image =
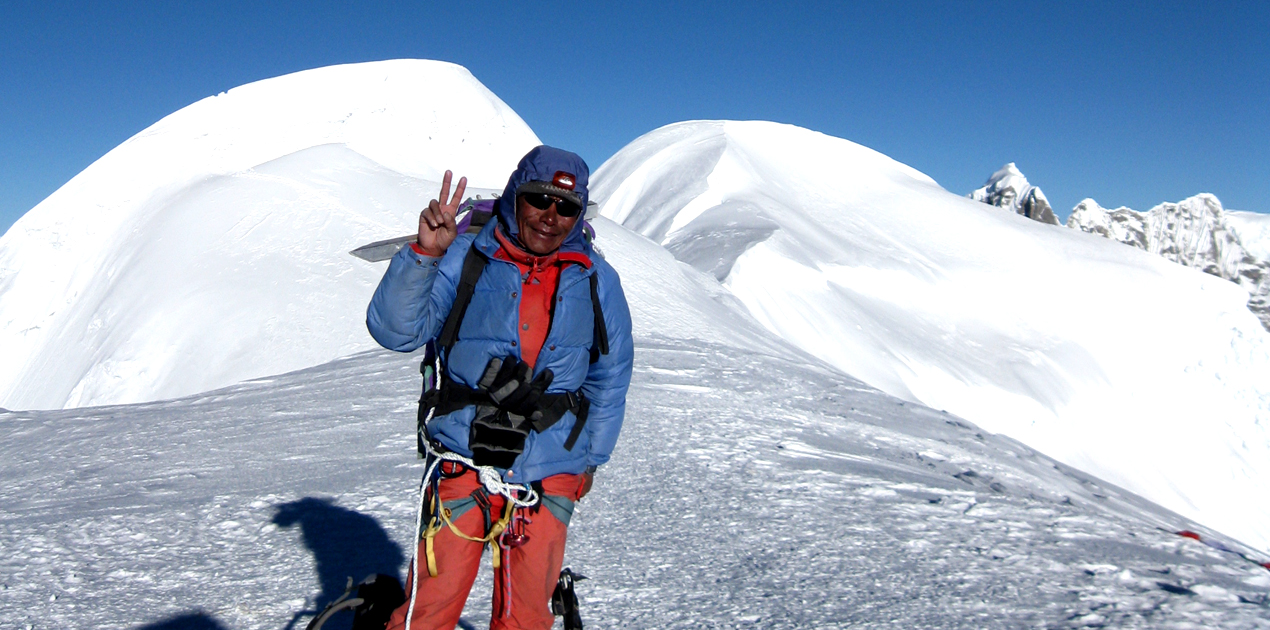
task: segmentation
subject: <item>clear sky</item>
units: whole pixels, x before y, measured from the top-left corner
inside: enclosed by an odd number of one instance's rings
[[[965,195],[1006,162],[1014,161],[1063,216],[1084,197],[1141,210],[1203,192],[1215,193],[1228,208],[1270,212],[1270,3],[1118,2],[827,2],[823,3],[665,2],[534,3],[530,2],[208,2],[5,0],[0,5],[0,230],[106,152],[174,110],[244,83],[325,65],[397,58],[431,58],[460,63],[520,114],[544,142],[577,151],[595,168],[629,141],[660,126],[688,119],[763,119],[795,124],[866,145],[933,176],[946,190]]]

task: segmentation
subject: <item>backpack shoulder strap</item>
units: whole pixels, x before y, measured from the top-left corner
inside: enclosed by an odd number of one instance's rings
[[[609,354],[608,336],[598,292],[598,271],[591,273],[589,278],[591,299],[593,308],[594,320],[594,338],[590,355],[590,362],[593,363],[597,361],[600,355],[605,355]]]
[[[437,339],[438,345],[446,349],[447,353],[457,340],[459,329],[478,282],[488,261],[485,255],[473,244],[465,256],[454,302],[440,334]]]

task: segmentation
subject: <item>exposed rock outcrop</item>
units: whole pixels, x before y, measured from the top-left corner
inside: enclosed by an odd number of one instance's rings
[[[1054,225],[1061,225],[1058,219],[1040,188],[1031,185],[1014,163],[1008,163],[992,175],[984,186],[974,191],[967,196],[973,199],[1012,211],[1016,213],[1043,223]]]

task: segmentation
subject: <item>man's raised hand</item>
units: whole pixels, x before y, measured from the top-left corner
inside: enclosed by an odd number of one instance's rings
[[[442,256],[457,236],[456,214],[466,188],[467,181],[465,176],[459,179],[453,197],[449,195],[452,176],[452,172],[448,170],[444,174],[440,193],[437,199],[431,200],[426,208],[420,214],[417,244],[426,255],[437,257]]]

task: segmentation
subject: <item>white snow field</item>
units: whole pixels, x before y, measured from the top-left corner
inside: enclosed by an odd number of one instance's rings
[[[636,362],[623,438],[574,518],[566,564],[591,578],[577,586],[589,628],[1199,628],[1270,628],[1265,483],[1265,335],[1229,284],[1094,237],[1056,229],[945,192],[922,174],[847,141],[767,123],[685,123],[640,138],[594,174],[605,216],[595,219],[599,247],[621,273],[635,322]],[[121,145],[22,218],[0,242],[0,407],[0,442],[0,628],[300,628],[353,577],[406,571],[421,467],[413,453],[419,357],[374,349],[363,324],[365,306],[384,268],[347,255],[355,246],[410,232],[446,167],[470,178],[475,194],[500,190],[515,161],[538,140],[511,110],[457,65],[424,61],[393,61],[326,68],[255,83],[189,106]],[[488,571],[477,580],[461,628],[483,627],[489,617]],[[1209,544],[1175,535],[1196,530]]]
[[[347,250],[407,231],[424,203],[438,192],[442,171],[450,167],[468,176],[473,193],[500,190],[520,156],[540,142],[522,120],[462,67],[446,63],[408,60],[323,68],[253,83],[198,102],[161,120],[108,153],[16,222],[0,240],[0,387],[0,407],[30,409],[141,402],[195,393],[253,378],[307,367],[377,346],[364,332],[364,295],[379,281],[376,269],[348,265]]]
[[[622,274],[633,307],[638,351],[624,432],[614,456],[574,516],[565,564],[590,578],[577,586],[588,628],[1270,628],[1270,571],[1236,555],[1172,533],[1185,527],[1220,536],[1111,485],[1068,468],[1010,439],[987,433],[952,416],[882,394],[793,349],[770,341],[755,322],[709,297],[711,280],[678,263],[658,246],[600,218],[598,241]],[[412,451],[418,357],[372,350],[320,366],[176,400],[98,408],[0,413],[0,577],[0,628],[301,628],[320,605],[342,592],[345,580],[379,572],[402,574],[409,559],[419,466]],[[473,590],[460,628],[486,627],[491,581],[487,565]]]
[[[1236,285],[1102,239],[1039,223],[948,192],[918,171],[852,142],[792,126],[763,122],[698,121],[668,125],[632,142],[595,172],[591,193],[604,215],[664,245],[681,260],[717,277],[766,328],[881,391],[969,419],[1258,547],[1270,551],[1270,339],[1246,305],[1249,295]]]
[[[1231,210],[1227,210],[1224,215],[1228,224],[1236,233],[1246,251],[1262,260],[1270,260],[1270,214],[1265,213]]]

